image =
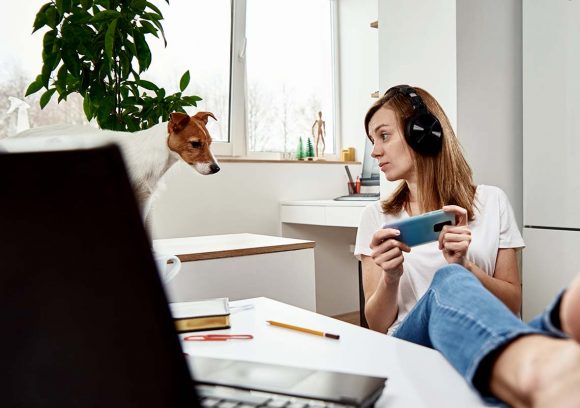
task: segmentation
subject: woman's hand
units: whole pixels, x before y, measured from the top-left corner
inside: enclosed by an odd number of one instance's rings
[[[411,249],[403,243],[395,239],[400,233],[398,230],[389,228],[378,230],[373,236],[370,246],[372,250],[371,257],[375,263],[384,271],[383,278],[388,283],[398,281],[403,272],[403,252],[410,252]]]
[[[461,207],[454,205],[447,205],[442,208],[445,212],[455,214],[455,226],[445,225],[439,236],[439,249],[442,250],[444,257],[448,263],[455,263],[467,267],[468,265],[467,253],[471,240],[471,232],[468,226],[468,217],[467,210]]]

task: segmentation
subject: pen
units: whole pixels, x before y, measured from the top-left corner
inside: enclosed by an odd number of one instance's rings
[[[339,335],[327,333],[319,331],[301,327],[269,320],[266,322],[271,325],[288,329],[307,333],[315,335],[320,336],[326,337],[338,340],[340,337]]]
[[[354,184],[354,182],[351,175],[348,165],[345,165],[345,169],[349,180],[349,182]]]

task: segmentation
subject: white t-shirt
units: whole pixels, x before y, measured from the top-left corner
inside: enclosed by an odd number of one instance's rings
[[[472,238],[467,255],[468,259],[479,267],[489,275],[493,277],[499,248],[521,248],[525,245],[515,220],[513,210],[505,193],[500,189],[493,186],[479,185],[476,190],[475,199],[475,218],[469,225],[472,234]],[[403,267],[404,271],[399,282],[398,297],[398,317],[388,331],[390,335],[427,290],[437,270],[448,264],[438,247],[437,241],[413,247],[410,253],[403,253],[404,259]],[[354,254],[360,260],[360,255],[371,256],[370,244],[373,234],[386,223],[390,223],[410,217],[404,209],[398,215],[389,215],[382,212],[380,200],[372,203],[364,209],[358,229]]]

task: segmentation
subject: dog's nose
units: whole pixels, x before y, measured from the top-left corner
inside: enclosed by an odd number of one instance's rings
[[[210,166],[210,170],[211,174],[214,174],[220,171],[220,168],[218,164],[212,163]]]

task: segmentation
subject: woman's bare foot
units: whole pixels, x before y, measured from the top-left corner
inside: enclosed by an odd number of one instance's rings
[[[542,406],[545,402],[555,407],[580,406],[580,345],[574,341],[566,339],[557,339],[539,335],[528,335],[517,339],[511,343],[501,352],[492,369],[490,388],[493,394],[514,407],[523,407]]]
[[[560,317],[562,330],[573,339],[580,344],[580,275],[578,275],[565,292],[560,305]]]

